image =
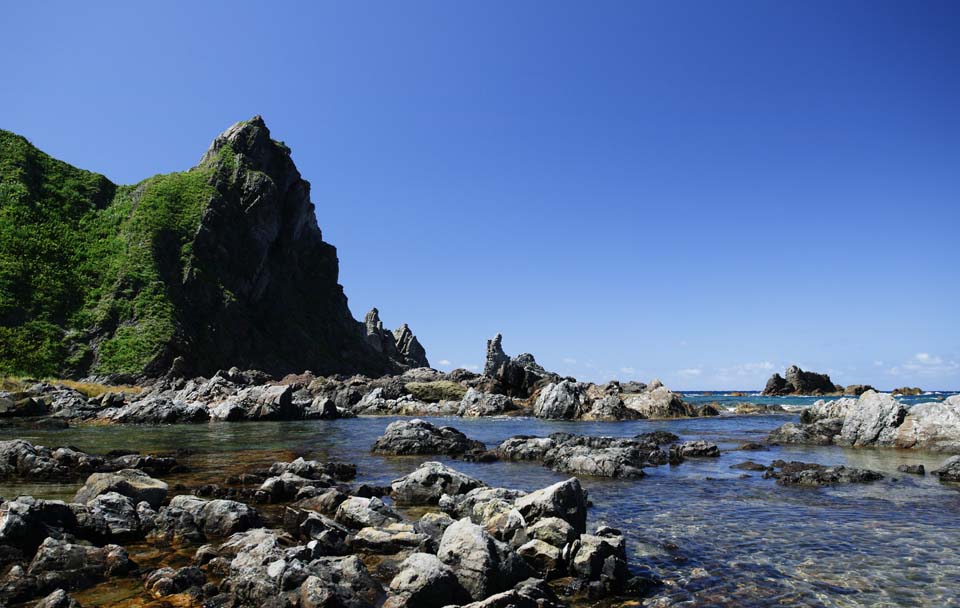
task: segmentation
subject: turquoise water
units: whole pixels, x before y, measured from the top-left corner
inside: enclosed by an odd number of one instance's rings
[[[590,525],[610,524],[626,532],[634,569],[655,571],[667,584],[645,604],[656,606],[948,606],[960,603],[960,490],[928,478],[897,474],[897,465],[921,463],[932,469],[945,458],[941,455],[892,450],[778,446],[766,451],[732,451],[742,442],[762,440],[771,429],[797,418],[795,414],[753,416],[730,416],[672,421],[550,422],[526,418],[478,419],[434,419],[434,423],[449,424],[492,447],[509,436],[567,431],[584,434],[626,436],[658,429],[669,430],[686,439],[704,439],[718,443],[724,452],[721,458],[690,460],[677,467],[647,468],[648,476],[639,480],[582,479],[593,500]],[[441,460],[492,485],[533,490],[567,477],[532,463],[467,463],[444,458],[374,456],[368,450],[393,417],[371,417],[347,420],[273,423],[227,423],[191,426],[107,426],[24,432],[0,429],[0,438],[18,436],[50,446],[71,445],[93,453],[122,448],[161,453],[186,448],[193,453],[182,458],[195,472],[169,482],[222,481],[225,475],[300,455],[357,463],[361,482],[384,484],[409,472],[424,460]],[[887,479],[873,484],[813,489],[783,488],[757,474],[728,468],[748,458],[764,464],[779,458],[871,468],[886,472]],[[70,498],[76,485],[0,484],[0,496],[30,493],[38,496]]]

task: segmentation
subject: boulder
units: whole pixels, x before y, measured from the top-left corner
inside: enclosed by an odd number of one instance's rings
[[[584,411],[586,397],[581,387],[576,382],[565,380],[558,383],[552,383],[545,386],[540,392],[533,406],[533,415],[539,418],[550,419],[578,419]]]
[[[170,504],[159,511],[156,520],[157,534],[172,540],[177,539],[201,541],[210,538],[220,538],[263,525],[263,521],[256,509],[238,501],[219,499],[207,500],[190,495],[179,495],[170,500]]]
[[[594,534],[584,534],[573,544],[569,566],[570,574],[586,581],[596,581],[609,590],[618,590],[624,587],[628,577],[626,561],[626,543],[621,533],[610,528],[602,527]]]
[[[384,435],[377,439],[372,448],[373,452],[385,454],[432,454],[459,455],[469,452],[484,451],[486,446],[481,442],[469,439],[461,432],[451,427],[438,427],[428,422],[418,419],[395,421],[387,426]]]
[[[849,410],[845,418],[839,435],[834,439],[838,445],[864,446],[891,446],[895,444],[897,436],[897,430],[907,415],[907,409],[891,395],[868,391],[859,398],[856,407]]]
[[[454,521],[450,516],[445,513],[437,512],[428,512],[421,517],[414,525],[415,531],[425,534],[431,538],[434,542],[438,543],[447,527],[449,527]]]
[[[351,528],[360,529],[368,527],[381,527],[393,523],[401,522],[402,518],[397,512],[377,498],[350,497],[338,506],[334,520]]]
[[[945,461],[935,470],[931,472],[934,475],[942,482],[960,482],[960,455],[956,456],[952,456]]]
[[[62,589],[58,589],[36,603],[34,608],[82,608],[79,603],[68,595],[66,591]]]
[[[428,553],[413,553],[403,561],[396,576],[392,579],[389,588],[389,595],[383,608],[440,608],[453,604],[459,604],[469,598],[451,569],[436,556]]]
[[[720,457],[720,452],[718,446],[714,444],[702,440],[686,441],[672,447],[683,457]]]
[[[115,492],[131,498],[135,502],[145,501],[154,509],[158,508],[167,495],[168,487],[164,482],[153,478],[141,471],[134,469],[123,469],[118,471],[109,473],[95,473],[89,476],[84,484],[78,491],[74,499],[77,503],[86,504],[95,497],[110,492]]]
[[[504,440],[494,451],[498,458],[505,460],[517,461],[524,460],[542,460],[547,452],[555,447],[555,442],[550,438],[526,436],[516,436]]]
[[[436,504],[442,495],[447,494],[455,495],[467,493],[471,490],[486,485],[480,481],[459,472],[438,462],[426,462],[421,465],[413,472],[399,479],[393,481],[391,485],[393,498],[398,504],[417,505]]]
[[[528,525],[534,524],[541,519],[549,517],[557,517],[566,521],[579,533],[583,533],[586,528],[586,514],[587,506],[586,493],[582,488],[578,480],[574,477],[531,493],[516,500],[515,505],[523,516]]]
[[[696,416],[696,411],[692,406],[682,400],[681,396],[655,381],[642,392],[634,394],[625,394],[621,396],[625,408],[631,411],[635,417],[653,419],[663,419],[689,417]]]
[[[481,392],[475,388],[470,388],[462,398],[457,414],[463,417],[481,417],[503,415],[518,409],[513,400],[504,395]]]
[[[502,348],[502,336],[498,333],[493,339],[488,340],[484,372],[484,376],[493,379],[503,392],[512,397],[526,398],[533,394],[537,388],[551,382],[558,382],[561,378],[556,374],[547,371],[535,361],[533,355],[525,353],[512,358],[506,355]]]
[[[778,396],[795,394],[800,395],[820,395],[843,391],[843,387],[835,385],[830,379],[828,375],[804,371],[794,364],[786,370],[786,379],[775,373],[768,381],[762,393],[764,395]]]
[[[810,487],[848,483],[866,483],[882,479],[883,475],[878,472],[864,469],[850,468],[843,466],[826,466],[814,463],[792,462],[787,463],[781,460],[773,462],[770,469],[764,474],[765,478],[775,478],[778,484],[788,486],[806,486]]]
[[[131,561],[125,548],[115,545],[107,545],[103,547],[96,547],[72,543],[48,537],[40,546],[26,571],[26,576],[20,581],[24,586],[24,590],[19,594],[19,599],[25,599],[29,595],[48,593],[57,589],[83,589],[100,582],[111,576],[127,574],[136,568],[136,564]]]
[[[447,528],[440,542],[437,554],[438,559],[451,568],[460,584],[470,597],[475,600],[482,600],[493,594],[507,590],[531,575],[532,570],[509,546],[495,539],[480,526],[465,518],[456,522]]]
[[[532,525],[527,528],[527,534],[530,538],[543,541],[555,547],[562,548],[569,543],[573,542],[579,535],[572,525],[565,520],[557,517],[542,518]]]
[[[560,576],[563,570],[563,563],[560,548],[538,539],[533,539],[518,547],[517,552],[534,571],[547,580]]]
[[[951,453],[960,453],[960,396],[954,395],[941,402],[931,402],[918,404],[909,409],[902,423],[896,431],[895,446],[901,448],[912,448]]]
[[[102,518],[108,529],[111,540],[123,542],[143,535],[143,531],[135,503],[131,498],[115,492],[109,492],[99,495],[90,500],[87,505],[90,511],[95,517]]]
[[[206,577],[201,569],[189,566],[178,569],[169,568],[161,568],[153,571],[146,578],[144,586],[148,593],[155,598],[160,598],[185,592],[191,589],[198,589],[206,583]]]
[[[416,531],[413,525],[404,523],[393,523],[380,527],[366,527],[357,532],[350,541],[350,546],[355,552],[382,555],[390,555],[406,551],[423,551],[429,549],[431,542],[430,536]]]
[[[843,421],[839,418],[831,418],[814,422],[810,424],[787,423],[771,432],[767,439],[769,443],[815,445],[831,445],[842,429]]]
[[[642,450],[631,440],[617,440],[609,445],[591,445],[587,442],[568,441],[558,445],[544,456],[544,464],[555,470],[575,475],[583,475],[618,478],[639,478],[645,475],[642,469],[648,451]]]

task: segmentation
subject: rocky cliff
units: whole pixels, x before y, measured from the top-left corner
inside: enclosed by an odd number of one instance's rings
[[[424,350],[406,325],[391,333],[352,318],[339,280],[336,248],[324,241],[316,220],[308,182],[301,177],[285,144],[274,140],[260,116],[236,124],[217,137],[195,167],[186,172],[156,176],[134,186],[116,186],[102,176],[73,168],[40,152],[20,136],[0,131],[0,364],[1,372],[38,375],[133,374],[160,375],[175,361],[181,373],[204,374],[232,366],[261,369],[275,375],[301,371],[382,374],[427,364]]]

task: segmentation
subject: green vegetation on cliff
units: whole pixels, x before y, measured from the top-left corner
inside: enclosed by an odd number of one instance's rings
[[[221,149],[218,159],[190,171],[152,177],[134,186],[116,186],[104,176],[72,167],[41,152],[22,137],[0,129],[0,373],[44,376],[65,373],[140,373],[177,331],[175,293],[171,293],[172,279],[185,273],[192,256],[190,246],[204,209],[215,192],[210,183],[214,171],[229,171],[236,163],[228,146]],[[89,344],[98,344],[96,358]]]

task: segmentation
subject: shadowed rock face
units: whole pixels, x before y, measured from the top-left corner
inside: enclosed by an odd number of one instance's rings
[[[207,375],[223,367],[255,368],[277,375],[309,369],[317,373],[356,372],[377,375],[427,363],[424,351],[408,328],[401,349],[389,333],[391,349],[378,348],[366,337],[371,321],[379,324],[379,319],[367,319],[367,328],[353,319],[339,280],[336,248],[324,241],[316,220],[308,182],[301,177],[286,146],[274,140],[260,116],[236,124],[216,138],[201,160],[202,166],[216,165],[212,183],[216,193],[208,203],[192,245],[194,257],[174,290],[182,292],[179,336],[148,372],[164,372],[176,356],[183,356],[189,372]]]

